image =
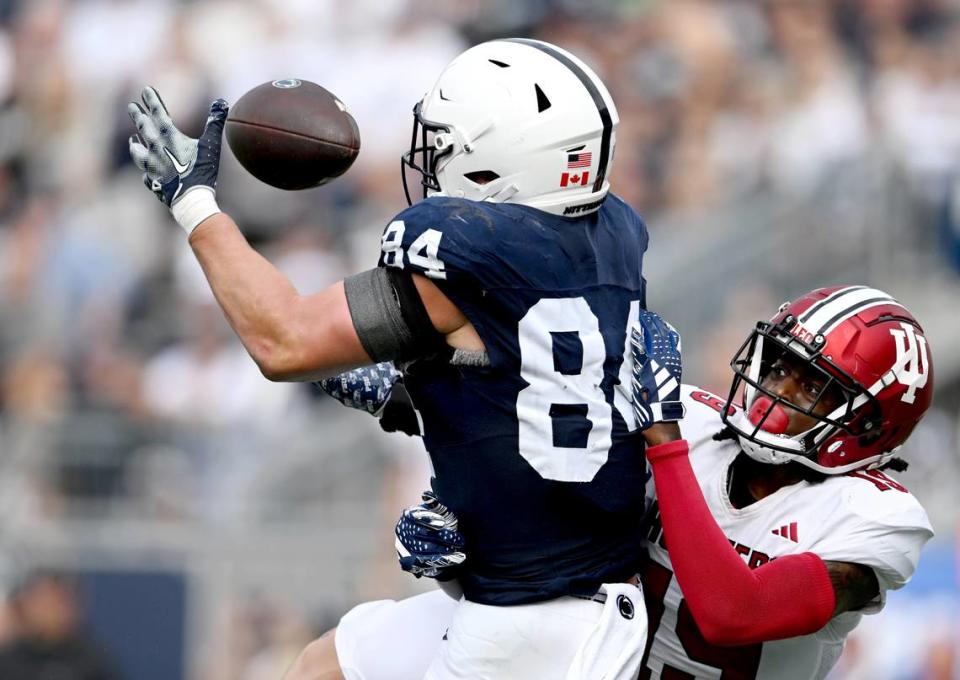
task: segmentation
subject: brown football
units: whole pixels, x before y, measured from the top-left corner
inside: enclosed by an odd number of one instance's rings
[[[297,190],[319,186],[341,175],[351,166],[359,152],[360,138],[356,122],[339,99],[325,88],[309,81],[290,78],[265,83],[254,88],[242,96],[231,108],[226,122],[225,133],[231,150],[244,168],[263,182],[280,189]]]

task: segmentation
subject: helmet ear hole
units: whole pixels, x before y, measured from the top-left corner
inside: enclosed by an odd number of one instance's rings
[[[885,433],[882,429],[878,428],[872,431],[869,431],[861,435],[858,439],[858,444],[862,447],[866,448],[881,438],[882,436],[895,435],[899,427],[895,427],[890,431]]]
[[[482,170],[480,171],[474,171],[464,174],[464,177],[474,183],[480,185],[485,185],[499,178],[501,176],[495,172],[488,170]]]

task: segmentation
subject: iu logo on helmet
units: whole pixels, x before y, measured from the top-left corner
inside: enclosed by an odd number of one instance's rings
[[[922,389],[927,383],[929,371],[929,361],[926,346],[926,340],[922,335],[918,335],[912,325],[905,323],[901,323],[902,329],[889,329],[895,340],[897,355],[897,360],[891,370],[900,384],[907,386],[907,391],[902,395],[901,400],[906,403],[912,404],[915,400],[917,390]]]

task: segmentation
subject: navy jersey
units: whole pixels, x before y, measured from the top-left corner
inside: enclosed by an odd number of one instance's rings
[[[380,265],[427,275],[469,319],[485,344],[490,366],[463,366],[440,360],[412,365],[404,382],[422,419],[424,441],[435,469],[434,488],[440,499],[458,514],[469,552],[460,581],[469,600],[500,605],[537,601],[573,593],[593,593],[601,583],[622,580],[638,569],[646,474],[644,456],[629,400],[630,372],[628,330],[646,299],[641,260],[649,238],[641,217],[620,199],[610,194],[598,212],[577,218],[558,217],[529,207],[438,197],[425,199],[399,214],[383,233]]]

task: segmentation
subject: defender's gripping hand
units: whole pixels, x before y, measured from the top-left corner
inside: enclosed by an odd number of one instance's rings
[[[174,218],[189,235],[201,221],[220,211],[215,198],[223,131],[229,107],[225,100],[218,99],[212,103],[204,130],[199,140],[187,137],[175,127],[159,94],[151,87],[145,87],[141,95],[141,102],[130,102],[127,110],[139,134],[129,138],[129,151],[136,166],[142,170],[144,184],[166,205],[171,208]]]
[[[425,576],[443,581],[455,578],[457,568],[467,558],[463,551],[465,544],[464,536],[457,531],[458,521],[454,513],[441,503],[432,491],[425,491],[422,495],[423,503],[405,509],[395,528],[396,539],[395,544],[401,568],[417,577]]]
[[[376,417],[380,417],[392,395],[395,383],[403,377],[391,362],[382,362],[377,364],[354,369],[330,378],[324,379],[315,383],[327,394],[348,407],[368,412]]]
[[[680,399],[680,391],[682,367],[681,354],[681,339],[676,330],[655,313],[641,310],[639,321],[631,327],[631,344],[634,364],[632,385],[633,405],[641,431],[661,422],[674,422],[682,419],[686,411]]]
[[[410,436],[422,436],[420,420],[403,385],[403,374],[395,368],[392,362],[382,362],[377,364],[356,369],[316,382],[318,387],[345,406],[367,412],[379,419],[380,427],[387,432],[402,432]]]

